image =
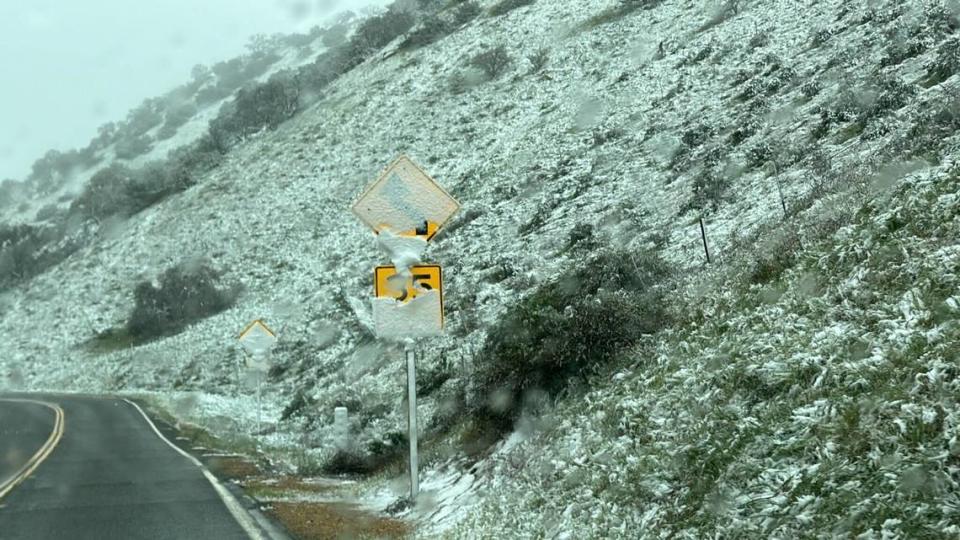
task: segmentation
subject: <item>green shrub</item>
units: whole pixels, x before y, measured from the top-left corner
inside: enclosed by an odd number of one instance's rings
[[[564,389],[572,378],[582,377],[610,362],[621,350],[635,343],[641,335],[659,330],[668,322],[663,306],[663,282],[669,274],[666,264],[654,252],[632,253],[600,249],[584,264],[539,289],[512,307],[490,331],[479,356],[480,360],[472,381],[468,406],[475,419],[500,432],[507,431],[523,409],[525,398],[537,393],[555,396]]]
[[[239,289],[220,289],[217,285],[220,275],[206,264],[184,263],[166,270],[160,277],[158,287],[149,281],[143,281],[136,285],[134,292],[134,308],[126,324],[126,331],[139,341],[143,341],[180,332],[193,323],[221,312],[232,306],[239,294]]]
[[[494,17],[503,15],[521,7],[533,4],[535,0],[502,0],[494,5],[489,9],[489,14]]]
[[[352,476],[368,474],[371,470],[371,466],[367,457],[356,451],[337,450],[321,465],[320,470],[323,474],[337,476]]]

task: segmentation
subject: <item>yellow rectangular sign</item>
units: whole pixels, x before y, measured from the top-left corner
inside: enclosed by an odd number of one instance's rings
[[[428,289],[440,292],[442,304],[442,273],[440,265],[416,265],[411,268],[411,276],[407,277],[398,274],[394,266],[378,266],[375,270],[375,297],[380,298],[394,298],[401,302],[407,302]]]

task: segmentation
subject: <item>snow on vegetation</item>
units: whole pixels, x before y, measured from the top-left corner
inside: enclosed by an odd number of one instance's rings
[[[464,206],[416,258],[402,248],[391,253],[444,265],[447,335],[418,342],[421,441],[425,496],[402,515],[420,522],[422,535],[473,538],[795,537],[928,538],[960,536],[958,408],[958,191],[955,2],[745,2],[497,0],[454,29],[413,44],[400,39],[331,83],[316,104],[278,126],[247,137],[194,185],[124,219],[117,233],[98,238],[47,271],[2,293],[0,315],[4,336],[0,388],[152,393],[178,416],[220,433],[244,433],[301,474],[359,473],[373,501],[402,498],[401,462],[406,451],[403,354],[399,346],[376,340],[370,307],[372,269],[392,258],[376,251],[369,230],[348,211],[353,201],[399,153],[408,154]],[[233,304],[172,334],[132,343],[124,332],[137,295],[170,268],[210,268]],[[279,336],[259,406],[235,337],[246,324],[261,317]],[[348,408],[354,453],[337,452],[334,408]],[[705,263],[704,236],[713,262]]]

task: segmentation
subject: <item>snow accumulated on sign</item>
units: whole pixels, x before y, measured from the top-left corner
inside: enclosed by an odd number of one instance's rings
[[[377,237],[377,243],[380,248],[389,258],[400,274],[409,275],[409,267],[419,264],[427,245],[426,239],[416,236],[400,236],[395,234],[389,229],[384,229]]]
[[[244,349],[252,355],[263,355],[270,351],[276,342],[276,338],[275,333],[271,330],[260,320],[255,320],[243,330],[239,338]]]
[[[387,228],[401,234],[423,236],[429,239],[459,208],[459,204],[428,175],[406,156],[401,156],[390,164],[378,180],[366,190],[352,208],[354,213],[378,234]]]
[[[398,339],[407,338],[429,337],[441,335],[443,331],[443,316],[441,296],[440,291],[430,290],[422,293],[407,302],[399,302],[393,298],[373,298],[372,303],[375,328],[378,337]]]

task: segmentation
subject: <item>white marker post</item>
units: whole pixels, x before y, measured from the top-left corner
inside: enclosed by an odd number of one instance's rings
[[[415,502],[419,492],[418,443],[418,434],[417,411],[415,351],[413,345],[408,343],[406,347],[408,402],[408,427],[409,449],[409,459],[411,490],[411,500]]]

